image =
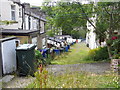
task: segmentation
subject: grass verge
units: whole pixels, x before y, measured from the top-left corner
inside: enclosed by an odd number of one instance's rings
[[[56,56],[54,60],[51,61],[51,64],[57,64],[61,65],[68,64],[72,64],[87,63],[95,63],[99,61],[89,60],[85,59],[85,56],[86,58],[90,49],[87,47],[86,47],[85,43],[78,43],[71,47],[70,51],[69,49],[69,52],[62,53],[60,56]]]
[[[118,75],[114,73],[106,74],[102,75],[94,74],[83,72],[77,73],[78,72],[74,73],[68,73],[60,75],[54,76],[56,75],[51,74],[50,73],[47,77],[46,85],[45,86],[43,82],[42,87],[43,88],[120,88],[119,84],[118,83],[119,77]],[[40,84],[39,86],[40,83],[36,81],[35,82],[30,84],[25,88],[39,88]]]

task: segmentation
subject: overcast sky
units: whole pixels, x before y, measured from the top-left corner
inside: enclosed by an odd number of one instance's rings
[[[25,2],[26,3],[30,3],[30,5],[39,6],[42,4],[43,0],[20,0],[23,4]]]
[[[58,1],[64,1],[62,2],[66,1],[70,1],[68,0],[20,0],[22,3],[27,2],[25,3],[30,3],[30,5],[39,6],[41,6],[43,1],[53,1],[51,2]],[[72,1],[78,1],[83,3],[87,3],[87,1],[93,1],[98,2],[99,0],[69,0]],[[100,0],[102,2],[109,2],[107,1],[112,2],[116,2],[120,1],[120,0]]]
[[[30,3],[30,5],[39,6],[41,6],[43,1],[50,1],[54,2],[55,1],[60,1],[58,0],[20,0],[23,4],[25,2],[26,3]],[[63,1],[64,1],[65,0],[63,0]]]
[[[59,0],[20,0],[23,4],[25,2],[26,3],[30,3],[30,5],[39,6],[41,6],[43,1],[53,1],[51,2],[57,1],[61,1]],[[97,0],[73,0],[74,1],[78,1],[83,3],[87,3],[87,1],[99,1]],[[64,2],[65,1],[70,1],[68,0],[60,0]],[[71,0],[69,0],[71,1],[73,1]]]
[[[22,3],[26,2],[25,3],[30,3],[30,5],[34,5],[34,6],[41,6],[42,5],[42,3],[44,0],[20,0]],[[45,1],[51,1],[54,2],[54,1],[59,1],[59,0],[45,0]],[[64,1],[69,1],[69,0],[62,0],[64,2]],[[83,1],[86,2],[86,0],[85,1],[84,0],[80,0],[80,1]],[[73,1],[77,1],[77,0],[73,0]],[[79,0],[78,1],[79,1]]]

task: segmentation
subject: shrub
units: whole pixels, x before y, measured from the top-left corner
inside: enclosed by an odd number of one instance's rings
[[[42,55],[39,50],[35,50],[35,57],[37,60],[42,58]]]
[[[43,57],[39,50],[35,50],[35,57],[37,61],[37,63],[36,61],[37,66],[41,64],[45,65],[50,64],[51,64],[51,61],[52,59],[50,54],[47,54],[49,55],[45,58]]]
[[[107,49],[107,47],[101,47],[94,49],[90,50],[88,54],[87,59],[91,59],[95,61],[104,60],[108,59],[109,57]]]
[[[111,49],[112,51],[111,52],[113,56],[113,58],[118,59],[120,58],[120,36],[119,34],[118,39],[113,40],[113,42],[111,46],[112,46]]]
[[[42,55],[39,50],[35,50],[35,52],[36,64],[38,67],[40,64],[44,64],[45,62],[45,61]]]
[[[50,54],[48,54],[48,57],[46,59],[46,64],[51,64],[52,58]]]

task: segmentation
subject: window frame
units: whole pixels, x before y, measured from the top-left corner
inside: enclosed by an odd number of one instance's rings
[[[15,5],[11,5],[11,20],[14,20],[15,22],[16,18],[16,6]]]

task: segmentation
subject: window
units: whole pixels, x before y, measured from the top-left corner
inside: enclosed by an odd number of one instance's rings
[[[88,26],[89,27],[91,27],[90,23]]]
[[[37,22],[37,29],[40,30],[39,21],[38,19]]]
[[[91,25],[92,24],[88,23],[88,27],[91,27]]]
[[[35,38],[32,38],[32,44],[36,44],[37,46],[37,37],[33,37]]]
[[[19,18],[23,17],[22,16],[21,10],[22,11],[20,7],[19,9]]]
[[[42,38],[42,47],[46,46],[46,39],[44,38]]]
[[[40,22],[41,26],[41,30],[40,33],[44,33],[44,29],[45,25],[43,24],[46,24],[42,21]]]
[[[15,5],[11,5],[11,18],[12,20],[16,20],[15,15]]]
[[[36,30],[37,30],[37,26],[36,19],[34,19],[33,22],[33,29]]]
[[[35,30],[39,30],[39,20],[34,18],[33,23],[33,29]]]

